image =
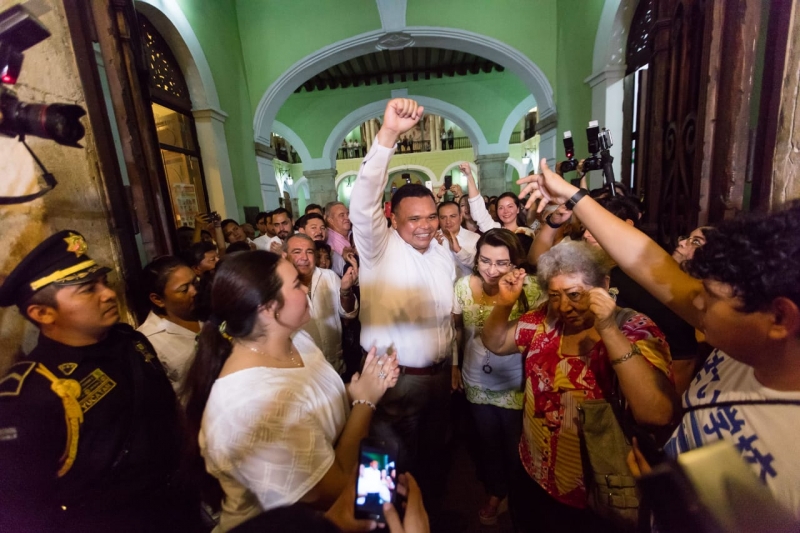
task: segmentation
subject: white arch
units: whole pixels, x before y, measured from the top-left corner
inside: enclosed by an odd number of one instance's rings
[[[335,181],[335,190],[339,191],[338,190],[339,184],[345,179],[352,176],[356,176],[358,175],[358,171],[348,171],[344,173],[336,176]]]
[[[177,61],[186,80],[192,105],[198,144],[202,155],[207,192],[212,209],[219,212],[223,217],[239,218],[239,210],[236,198],[224,126],[227,115],[220,107],[218,95],[210,68],[198,39],[176,0],[136,0],[135,8],[145,15],[166,41]]]
[[[176,0],[136,0],[135,6],[137,10],[141,11],[156,28],[166,41],[181,67],[188,86],[193,106],[198,109],[210,107],[220,111],[220,104],[210,67],[206,59],[201,46],[190,24],[178,4]]]
[[[336,156],[337,151],[346,135],[357,126],[368,120],[382,115],[389,100],[385,99],[364,106],[351,112],[334,127],[324,145],[322,160],[331,162],[331,166],[335,166]],[[460,108],[440,100],[428,97],[412,95],[408,97],[416,100],[425,107],[426,112],[440,115],[452,121],[460,127],[469,138],[474,148],[480,151],[480,147],[487,147],[488,143],[480,127],[472,116]]]
[[[387,176],[391,176],[392,173],[401,172],[405,170],[411,170],[418,171],[426,175],[432,183],[436,183],[436,176],[433,171],[426,167],[418,165],[411,164],[407,165],[402,165],[394,167],[388,170]]]
[[[606,0],[602,11],[596,35],[593,53],[593,72],[597,73],[609,67],[625,67],[625,58],[629,28],[639,0]]]
[[[529,110],[536,106],[536,101],[533,95],[529,95],[514,108],[507,117],[501,130],[498,140],[499,148],[506,148],[497,150],[495,153],[504,153],[508,151],[508,146],[511,135],[515,127],[522,117],[526,115]]]
[[[522,177],[527,174],[521,161],[517,161],[515,158],[509,157],[505,162],[508,166],[515,168],[517,171],[519,176]],[[505,181],[509,181],[508,179]]]
[[[445,177],[453,168],[458,167],[461,163],[465,162],[469,163],[472,170],[473,176],[475,177],[476,185],[480,185],[480,177],[478,173],[478,169],[476,164],[471,161],[457,161],[447,166],[440,175],[440,180],[436,183],[440,184],[444,182]]]
[[[552,87],[541,69],[520,51],[499,40],[480,34],[455,28],[419,26],[408,27],[394,35],[404,35],[417,47],[444,48],[469,53],[488,59],[503,66],[518,76],[533,95],[538,105],[540,117],[545,118],[556,112]],[[344,61],[373,52],[380,39],[386,35],[383,30],[375,30],[334,43],[320,49],[298,61],[273,82],[261,98],[254,117],[254,132],[257,142],[269,144],[269,133],[279,110],[295,89],[307,80],[326,69]]]
[[[310,153],[302,140],[293,130],[281,122],[276,120],[273,123],[272,132],[286,139],[296,151],[301,160],[302,164],[311,160]]]
[[[288,191],[291,198],[299,198],[299,192],[304,192],[304,196],[306,200],[310,199],[310,191],[309,187],[308,180],[304,175],[303,177],[293,182]]]

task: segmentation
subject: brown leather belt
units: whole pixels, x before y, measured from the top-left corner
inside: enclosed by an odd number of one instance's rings
[[[411,367],[399,365],[400,373],[402,374],[422,376],[423,375],[436,375],[451,363],[449,359],[446,359],[429,367]]]

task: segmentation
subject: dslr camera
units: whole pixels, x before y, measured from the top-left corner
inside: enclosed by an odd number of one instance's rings
[[[85,110],[77,105],[61,103],[47,104],[22,102],[8,86],[16,85],[22,66],[24,51],[49,37],[50,33],[34,15],[23,5],[15,5],[0,14],[0,81],[4,85],[0,85],[0,134],[12,137],[30,135],[52,140],[66,146],[81,147],[77,142],[85,136],[85,130],[79,119],[86,114]]]
[[[584,172],[603,170],[605,185],[612,196],[616,194],[614,186],[613,157],[610,153],[613,141],[610,131],[604,128],[600,129],[598,121],[592,120],[586,130],[587,135],[588,149],[591,155],[584,160],[583,167]],[[576,170],[579,162],[574,156],[574,145],[571,132],[566,130],[563,141],[567,160],[560,163],[560,169],[562,174]],[[573,179],[572,183],[578,187],[579,179]]]

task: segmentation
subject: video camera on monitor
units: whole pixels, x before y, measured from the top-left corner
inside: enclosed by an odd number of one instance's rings
[[[591,120],[586,130],[588,146],[588,151],[592,154],[583,161],[583,171],[602,170],[605,184],[612,196],[617,194],[614,187],[615,179],[613,169],[613,157],[610,153],[613,141],[610,131],[604,128],[600,129],[597,120]],[[571,131],[565,131],[563,141],[567,160],[560,164],[561,173],[571,172],[577,169],[579,162],[574,156],[574,146]],[[580,178],[571,180],[575,186],[579,186]]]

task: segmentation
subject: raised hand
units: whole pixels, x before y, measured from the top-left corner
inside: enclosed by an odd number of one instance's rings
[[[513,306],[518,299],[523,289],[526,274],[525,269],[515,269],[509,272],[502,277],[499,282],[499,292],[494,298],[496,305],[500,305]]]
[[[550,216],[550,221],[554,224],[561,224],[566,223],[570,219],[572,215],[572,211],[568,209],[564,205],[560,205]]]
[[[412,99],[396,98],[389,101],[386,107],[384,115],[384,121],[379,134],[383,132],[393,138],[390,146],[394,145],[397,138],[401,135],[409,130],[417,124],[423,115],[424,108]],[[380,143],[386,146],[382,139]]]
[[[453,194],[455,197],[459,197],[463,196],[463,191],[462,187],[458,184],[453,184],[450,189],[450,190]]]
[[[461,162],[458,167],[461,172],[465,174],[468,178],[473,176],[472,175],[472,171],[471,166],[468,162]]]
[[[281,244],[276,241],[273,241],[270,245],[270,250],[271,252],[279,255],[283,255],[283,248]]]
[[[546,159],[542,158],[540,165],[541,173],[527,176],[518,180],[516,184],[525,185],[520,192],[519,197],[524,197],[530,195],[525,207],[529,209],[534,205],[537,200],[541,199],[536,212],[541,212],[549,204],[554,204],[559,205],[564,204],[578,191],[577,187],[573,186],[551,170],[547,164]]]
[[[441,232],[444,238],[446,238],[450,245],[451,250],[455,253],[460,252],[461,248],[456,238],[446,229],[442,229]]]
[[[589,310],[595,316],[594,327],[599,331],[617,327],[614,317],[614,311],[616,307],[616,302],[609,294],[606,289],[595,287],[588,291],[585,296],[588,300]]]

